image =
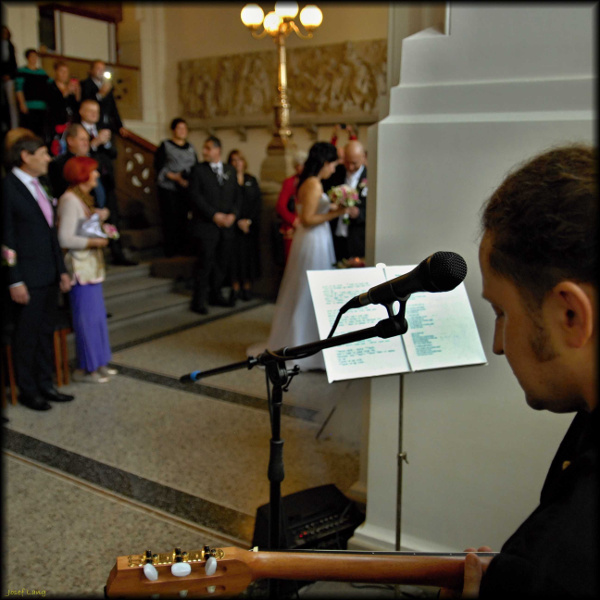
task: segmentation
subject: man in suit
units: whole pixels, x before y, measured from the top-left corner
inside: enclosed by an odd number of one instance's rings
[[[221,141],[214,136],[208,136],[202,150],[204,161],[194,166],[191,172],[189,190],[192,207],[192,233],[198,259],[194,271],[194,289],[191,310],[200,314],[208,314],[207,303],[218,306],[231,306],[222,294],[221,289],[229,271],[235,232],[233,227],[239,214],[242,201],[242,191],[238,184],[235,170],[229,164],[223,164],[221,157]]]
[[[99,120],[101,124],[102,128],[108,128],[115,134],[119,134],[123,137],[127,137],[127,131],[123,126],[114,96],[114,91],[110,79],[106,79],[104,75],[106,71],[106,64],[101,60],[96,60],[91,63],[90,68],[89,77],[81,82],[81,98],[82,102],[89,99],[99,102],[100,112]]]
[[[81,123],[71,123],[66,129],[64,134],[67,147],[67,151],[53,158],[48,166],[48,174],[53,194],[56,198],[60,198],[69,185],[63,177],[63,167],[69,159],[76,156],[91,156],[90,149],[90,137]],[[96,200],[96,205],[100,208],[106,207],[106,193],[114,193],[114,178],[110,161],[105,155],[98,153],[94,157],[99,163],[98,170],[100,174],[99,186],[91,192]]]
[[[8,158],[12,169],[3,181],[2,224],[3,243],[2,256],[6,268],[14,325],[13,348],[20,403],[33,410],[44,411],[52,408],[48,401],[63,402],[73,400],[73,396],[58,392],[53,385],[53,336],[58,307],[59,291],[66,293],[71,288],[70,278],[66,270],[57,236],[53,204],[38,179],[47,173],[50,156],[43,140],[36,136],[26,134],[16,140],[9,150]]]
[[[339,165],[333,175],[322,184],[326,193],[330,188],[340,185],[346,184],[358,191],[360,204],[350,208],[348,212],[349,222],[345,224],[342,218],[333,219],[330,223],[334,241],[334,247],[337,261],[352,257],[365,257],[365,224],[367,193],[367,183],[366,154],[363,146],[357,139],[349,141],[344,148],[343,157],[343,164]]]
[[[112,140],[112,131],[107,128],[100,128],[99,124],[101,117],[100,105],[96,100],[88,99],[82,102],[79,109],[80,123],[89,136],[89,155],[100,163],[101,182],[105,192],[105,204],[110,212],[109,222],[119,229],[120,225],[117,197],[115,191],[115,183],[113,162],[118,154]],[[109,241],[113,265],[128,266],[134,266],[138,263],[127,258],[124,254],[121,239]],[[101,209],[105,205],[99,205]]]

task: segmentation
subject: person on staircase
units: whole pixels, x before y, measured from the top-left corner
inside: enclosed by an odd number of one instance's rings
[[[194,290],[190,309],[200,314],[208,314],[207,302],[214,306],[230,306],[230,302],[222,295],[222,287],[230,269],[235,232],[233,228],[238,217],[242,201],[241,189],[237,182],[236,172],[231,165],[223,164],[221,157],[221,142],[216,136],[209,136],[204,143],[202,152],[204,161],[195,165],[191,172],[189,189],[192,209],[192,233],[197,259],[194,271]]]
[[[112,139],[113,135],[109,128],[98,125],[101,116],[99,103],[92,99],[86,99],[81,102],[79,113],[81,124],[90,136],[90,156],[98,160],[103,170],[102,179],[106,194],[106,206],[110,212],[110,223],[120,230],[120,222],[113,163],[117,156],[117,152]],[[112,264],[122,266],[136,266],[138,263],[126,257],[121,242],[120,238],[110,241],[110,249],[112,257]],[[83,97],[83,83],[82,85],[82,99]]]

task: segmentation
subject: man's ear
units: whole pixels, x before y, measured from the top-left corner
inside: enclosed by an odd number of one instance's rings
[[[551,299],[563,340],[571,348],[581,348],[593,337],[596,319],[595,310],[594,287],[588,284],[581,284],[570,281],[562,281],[553,288]]]

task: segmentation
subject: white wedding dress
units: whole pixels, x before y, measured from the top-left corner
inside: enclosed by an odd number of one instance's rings
[[[266,347],[270,350],[276,350],[285,346],[292,347],[320,340],[306,270],[321,270],[334,268],[335,255],[329,222],[326,221],[318,225],[310,227],[298,226],[294,234],[290,252],[279,290],[269,338]],[[304,371],[312,369],[325,369],[322,351],[314,355],[303,359],[286,361],[287,367],[297,365]],[[322,214],[329,212],[330,200],[325,192],[320,199],[317,213]],[[302,206],[298,204],[298,211],[302,211]],[[263,344],[260,353],[266,348]],[[257,348],[256,344],[250,348]]]

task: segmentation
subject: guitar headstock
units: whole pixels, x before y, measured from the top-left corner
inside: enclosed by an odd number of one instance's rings
[[[172,552],[155,554],[148,550],[143,553],[119,557],[109,576],[105,591],[108,598],[152,597],[157,598],[179,598],[228,597],[238,595],[248,587],[252,580],[252,573],[247,563],[249,552],[236,548],[212,548],[206,546],[201,550],[186,552],[176,547]]]

